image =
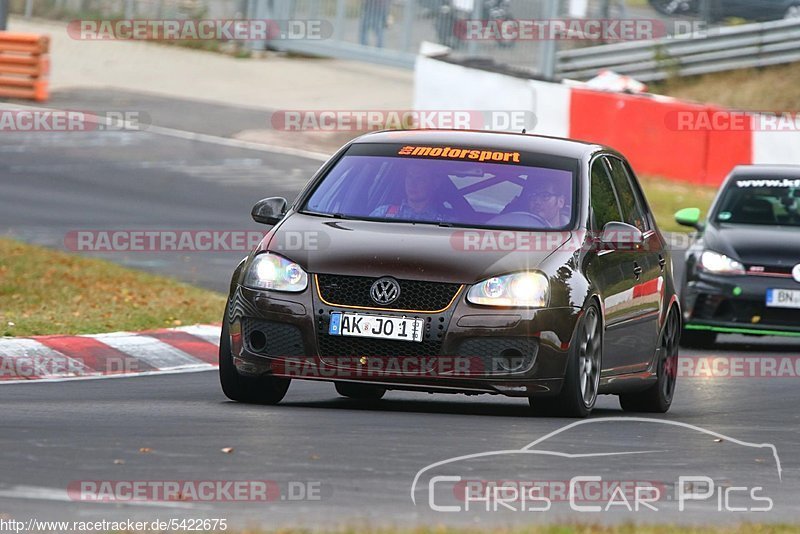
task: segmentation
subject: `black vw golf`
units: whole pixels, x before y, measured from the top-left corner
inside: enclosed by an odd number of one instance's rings
[[[624,157],[608,148],[569,140],[518,134],[458,131],[422,130],[367,134],[347,144],[322,167],[290,207],[283,198],[264,198],[252,210],[254,220],[275,226],[233,273],[220,344],[220,379],[226,396],[242,402],[277,403],[284,397],[291,379],[333,381],[339,394],[350,398],[379,399],[388,390],[527,396],[534,411],[586,417],[600,394],[617,394],[625,410],[665,412],[673,400],[681,320],[668,251],[634,175]]]
[[[800,166],[757,165],[736,167],[726,179],[710,209],[707,222],[700,222],[700,209],[688,208],[675,213],[677,222],[698,230],[696,239],[687,251],[685,277],[681,294],[685,324],[683,343],[688,346],[706,347],[713,344],[718,333],[800,336]]]

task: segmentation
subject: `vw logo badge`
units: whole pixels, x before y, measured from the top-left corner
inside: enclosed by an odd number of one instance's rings
[[[373,301],[378,304],[385,305],[392,303],[400,296],[400,287],[398,283],[395,279],[388,277],[384,277],[374,282],[370,290],[370,295]]]
[[[800,282],[800,264],[796,265],[795,265],[792,271],[792,274],[795,281]]]

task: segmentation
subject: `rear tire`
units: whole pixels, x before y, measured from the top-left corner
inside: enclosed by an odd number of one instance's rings
[[[681,334],[680,343],[681,346],[689,348],[698,348],[703,349],[712,348],[716,341],[717,336],[716,332],[696,330],[688,330],[684,329]]]
[[[582,418],[589,416],[597,398],[602,364],[603,333],[600,313],[596,304],[592,302],[585,310],[578,324],[574,338],[571,343],[562,390],[554,397],[529,397],[530,408],[536,415],[560,416]]]
[[[386,392],[386,389],[382,387],[369,385],[344,382],[335,382],[335,387],[338,394],[344,397],[362,400],[378,400],[382,398]]]
[[[290,379],[271,376],[267,375],[254,377],[240,375],[233,364],[227,316],[223,321],[219,347],[219,373],[221,386],[224,393],[230,400],[245,403],[273,405],[277,404],[284,398],[290,383]]]
[[[671,311],[666,322],[662,335],[656,372],[658,381],[645,390],[637,393],[628,393],[619,395],[620,404],[623,410],[632,412],[665,413],[670,409],[673,398],[676,384],[679,353],[680,322],[676,311]]]

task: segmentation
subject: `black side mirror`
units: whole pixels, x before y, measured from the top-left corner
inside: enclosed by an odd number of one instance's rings
[[[611,221],[604,226],[601,238],[602,243],[619,247],[623,247],[627,245],[638,245],[643,243],[643,233],[637,228],[627,223]]]
[[[256,203],[251,212],[251,216],[255,222],[264,224],[273,225],[277,224],[285,215],[287,211],[287,202],[285,198],[281,197],[272,197],[263,199]]]

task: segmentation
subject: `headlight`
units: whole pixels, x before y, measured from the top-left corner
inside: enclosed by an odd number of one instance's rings
[[[700,261],[700,267],[705,271],[716,274],[745,274],[745,269],[742,263],[722,254],[708,250],[702,253]]]
[[[306,289],[308,282],[308,275],[299,265],[275,254],[263,253],[255,257],[245,276],[243,285],[250,288],[290,292],[300,292]]]
[[[535,307],[547,307],[549,299],[549,282],[544,274],[523,272],[490,278],[475,285],[470,289],[467,295],[467,300],[474,304],[496,306]]]

